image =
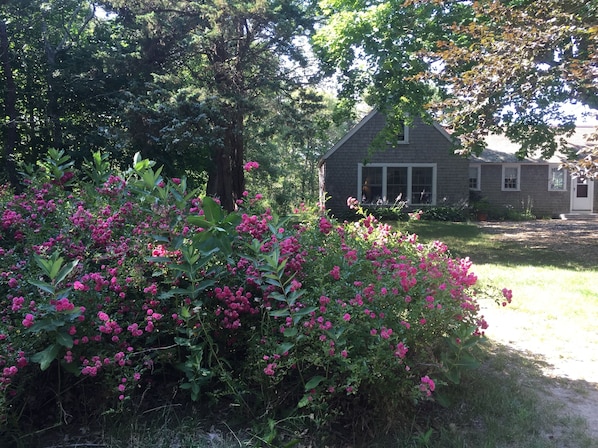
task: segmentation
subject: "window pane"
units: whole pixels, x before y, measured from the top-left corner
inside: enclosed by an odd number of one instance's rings
[[[408,167],[387,167],[387,190],[388,202],[393,203],[400,200],[404,201],[408,199],[408,191],[407,187],[408,175]]]
[[[362,203],[374,203],[382,198],[382,167],[362,167]]]
[[[433,179],[433,168],[429,167],[412,167],[412,193],[411,204],[430,204],[432,201],[432,192],[433,187],[432,183]]]
[[[549,186],[550,190],[565,190],[565,174],[564,170],[562,170],[556,167],[550,167],[550,182]]]
[[[518,185],[517,178],[518,171],[516,167],[505,167],[504,170],[504,189],[517,189]]]
[[[479,167],[469,167],[469,188],[472,189],[479,189],[478,181],[478,177]]]

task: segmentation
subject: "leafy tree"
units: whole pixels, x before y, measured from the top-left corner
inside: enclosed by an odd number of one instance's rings
[[[436,118],[452,128],[461,145],[458,151],[463,154],[478,153],[484,149],[483,138],[489,133],[501,133],[521,145],[520,157],[538,151],[546,158],[559,150],[567,152],[566,136],[574,131],[576,116],[563,112],[562,103],[570,102],[598,108],[596,83],[598,28],[598,4],[594,1],[571,0],[507,1],[484,0],[473,2],[454,0],[357,1],[323,0],[319,3],[327,14],[327,21],[314,40],[318,52],[328,64],[329,69],[338,71],[345,101],[350,103],[362,95],[372,104],[382,109],[390,119],[389,129],[414,115]],[[595,151],[590,147],[582,152],[584,162],[577,163],[579,173],[592,176],[598,165]]]
[[[5,91],[1,106],[9,118],[8,125],[4,130],[4,164],[13,184],[18,183],[11,162],[35,163],[39,155],[52,147],[67,150],[77,161],[94,151],[107,146],[109,136],[106,131],[119,121],[115,104],[109,100],[121,93],[123,80],[128,80],[127,73],[118,71],[117,59],[121,57],[120,45],[115,40],[115,23],[97,18],[95,4],[84,0],[22,1],[13,0],[3,3],[0,9],[5,27],[3,35],[4,50],[2,54],[3,70],[0,85]]]
[[[209,141],[196,142],[195,151],[186,155],[190,158],[204,156],[201,152],[209,148],[209,157],[207,193],[218,196],[226,210],[232,210],[245,189],[244,167],[246,143],[250,137],[246,125],[249,118],[262,114],[257,99],[296,89],[298,81],[282,60],[305,62],[301,49],[293,39],[311,30],[310,4],[302,1],[265,0],[256,2],[236,0],[199,2],[157,1],[129,2],[118,0],[106,4],[125,20],[135,22],[141,34],[141,54],[153,63],[155,87],[163,88],[167,84],[182,82],[181,86],[191,86],[193,95],[185,94],[187,100],[200,103],[206,120],[202,123],[212,131]],[[160,117],[157,122],[145,120],[144,114],[138,113],[134,128],[141,132],[136,135],[162,137],[165,129],[179,128],[185,118],[183,113],[169,122]]]
[[[471,17],[446,29],[447,35],[437,50],[429,53],[444,68],[428,78],[442,83],[450,88],[450,96],[434,105],[435,112],[448,121],[463,144],[462,153],[478,152],[483,148],[482,139],[488,132],[503,133],[513,141],[521,144],[520,156],[539,151],[545,158],[567,147],[564,138],[574,130],[576,117],[563,112],[562,103],[569,102],[581,104],[598,109],[598,87],[596,83],[598,28],[598,3],[583,0],[493,1],[473,2]]]
[[[6,127],[3,155],[5,162],[8,177],[12,185],[16,187],[19,185],[14,156],[15,149],[17,142],[17,132],[16,123],[17,119],[16,100],[16,88],[10,54],[10,49],[9,40],[7,32],[6,22],[0,18],[0,50],[4,75],[5,87],[5,98],[4,102],[5,110],[5,115],[8,120]]]
[[[318,188],[317,165],[320,158],[349,128],[348,123],[334,124],[333,115],[336,102],[333,97],[315,90],[301,90],[290,95],[264,99],[267,103],[262,107],[269,112],[250,121],[247,126],[254,138],[248,141],[247,150],[248,157],[260,163],[260,169],[249,174],[252,191],[261,193],[268,197],[277,208],[287,211],[290,205],[296,205],[302,202],[315,203],[318,199]]]
[[[322,60],[327,74],[335,74],[341,86],[340,95],[340,110],[350,111],[356,102],[362,99],[384,111],[389,121],[389,130],[414,116],[426,116],[425,106],[437,95],[438,89],[433,84],[426,82],[420,75],[432,71],[432,60],[424,56],[444,34],[444,29],[466,13],[468,7],[461,2],[407,1],[402,0],[374,1],[321,0],[320,5],[326,18],[325,22],[312,39],[316,53]]]

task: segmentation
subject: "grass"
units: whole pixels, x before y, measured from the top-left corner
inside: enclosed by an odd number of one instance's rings
[[[585,421],[579,418],[564,417],[559,405],[542,397],[549,394],[552,387],[561,386],[583,393],[589,387],[585,381],[556,379],[545,376],[545,371],[556,358],[567,364],[577,362],[598,361],[595,348],[598,342],[595,324],[598,313],[598,300],[594,286],[598,277],[598,266],[587,266],[587,255],[583,251],[562,253],[554,248],[537,250],[515,241],[501,241],[472,224],[461,223],[411,222],[406,229],[417,234],[422,241],[437,239],[447,243],[455,256],[469,256],[474,262],[474,270],[482,283],[513,289],[513,303],[502,310],[493,303],[481,301],[489,322],[488,341],[482,349],[483,368],[472,372],[456,392],[457,398],[449,411],[436,416],[435,435],[430,442],[419,446],[442,447],[575,447],[598,447],[598,440],[590,438],[585,429]],[[534,353],[523,353],[512,348],[520,346],[535,347]]]
[[[598,267],[587,268],[583,251],[574,256],[549,249],[532,247],[533,242],[501,241],[472,224],[427,222],[420,221],[403,224],[409,232],[417,233],[422,241],[440,240],[446,243],[454,256],[469,256],[474,262],[474,271],[483,283],[513,289],[513,304],[503,309],[492,302],[482,300],[481,304],[490,324],[487,341],[480,347],[481,368],[465,373],[461,383],[447,396],[450,406],[445,408],[435,405],[424,406],[414,418],[411,427],[399,433],[364,437],[368,442],[354,443],[352,447],[441,448],[598,448],[598,440],[589,438],[584,420],[566,415],[563,411],[564,403],[549,397],[553,387],[562,386],[582,394],[589,387],[586,382],[547,377],[546,372],[552,357],[559,356],[572,361],[587,359],[598,361],[598,335],[595,331],[595,322],[598,317],[598,301],[594,286],[598,277]],[[139,448],[143,447],[212,448],[276,446],[266,443],[268,428],[251,428],[250,422],[232,429],[222,421],[212,426],[214,418],[205,419],[196,411],[163,407],[148,415],[128,416],[122,420],[106,420],[101,433],[76,434],[65,441],[44,446],[63,447]],[[517,345],[524,338],[526,346],[547,347],[551,350],[528,353],[517,350]],[[508,336],[508,342],[497,337],[504,325],[521,323]],[[296,446],[318,448],[317,444],[297,442]],[[80,440],[94,441],[86,444]]]

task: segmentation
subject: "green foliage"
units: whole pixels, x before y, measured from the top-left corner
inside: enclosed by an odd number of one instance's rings
[[[457,222],[466,221],[468,218],[467,208],[463,205],[459,205],[455,206],[441,206],[431,207],[424,209],[420,219],[426,220],[435,221],[442,221]]]
[[[472,350],[486,324],[477,314],[475,278],[468,259],[452,259],[442,243],[419,244],[417,236],[396,232],[366,212],[359,221],[343,224],[306,210],[294,216],[278,217],[267,209],[252,211],[256,197],[239,204],[239,212],[226,213],[216,200],[186,190],[186,179],[166,179],[152,161],[136,156],[131,167],[123,172],[109,170],[109,161],[98,153],[88,165],[96,167],[86,180],[73,168],[68,185],[64,182],[65,170],[49,170],[32,177],[27,191],[17,196],[2,194],[0,285],[2,366],[0,413],[3,422],[16,421],[16,412],[32,421],[52,407],[58,417],[66,405],[70,414],[97,418],[88,412],[139,410],[149,387],[159,396],[174,387],[188,393],[186,397],[212,410],[235,409],[239,418],[254,421],[269,444],[279,443],[282,425],[298,424],[319,431],[357,419],[363,424],[381,428],[390,423],[386,416],[405,421],[418,403],[432,399],[451,380],[456,383],[461,370],[473,366]],[[70,163],[59,152],[49,155],[60,166]]]

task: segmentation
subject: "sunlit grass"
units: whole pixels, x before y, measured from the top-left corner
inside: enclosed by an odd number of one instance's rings
[[[453,447],[597,447],[598,442],[587,435],[584,421],[577,417],[565,417],[558,410],[565,404],[544,399],[552,385],[566,383],[567,387],[583,394],[589,383],[575,380],[576,374],[584,376],[584,362],[598,360],[596,323],[598,319],[598,267],[588,266],[583,251],[574,254],[545,249],[537,250],[513,241],[501,241],[493,235],[484,234],[476,224],[460,223],[410,222],[402,229],[417,234],[422,241],[440,240],[446,243],[454,256],[469,256],[474,262],[473,270],[479,278],[479,283],[513,290],[513,302],[504,308],[490,300],[481,299],[482,313],[489,322],[488,343],[484,348],[484,363],[481,369],[468,373],[468,380],[454,391],[456,399],[454,406],[437,417],[434,436],[428,445],[403,445],[406,446]],[[553,376],[551,370],[555,361],[569,370]],[[568,375],[568,380],[559,379],[559,374]]]

